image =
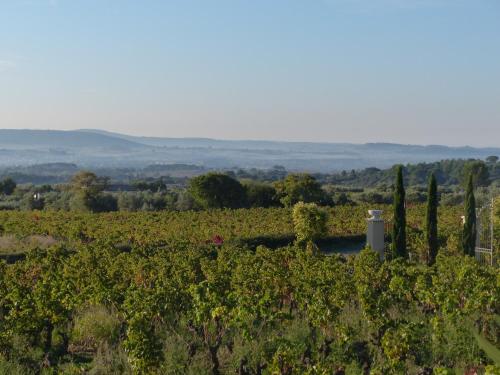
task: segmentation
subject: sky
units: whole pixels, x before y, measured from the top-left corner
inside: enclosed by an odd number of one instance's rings
[[[335,142],[391,142],[409,144],[438,144],[500,147],[500,0],[78,0],[0,0],[0,128],[63,129],[95,128],[135,135],[173,137],[205,137],[223,139],[256,139]]]

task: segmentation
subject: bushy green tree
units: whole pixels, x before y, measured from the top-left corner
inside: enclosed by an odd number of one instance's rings
[[[488,167],[484,161],[478,160],[474,160],[472,161],[468,161],[464,166],[462,172],[462,185],[467,188],[470,176],[472,176],[474,186],[488,186],[490,182],[489,178],[490,178]]]
[[[161,178],[157,180],[148,181],[150,180],[140,180],[132,182],[132,186],[139,191],[143,191],[158,192],[167,191],[167,187],[163,179],[164,178]]]
[[[299,202],[324,204],[328,203],[325,192],[323,191],[319,182],[312,176],[308,174],[290,174],[283,180],[274,184],[280,201],[285,207],[290,207]]]
[[[396,258],[401,257],[406,258],[408,255],[406,245],[406,227],[405,192],[403,178],[403,166],[397,166],[397,174],[394,195],[393,208],[394,212],[392,236],[392,243],[391,248],[392,258]]]
[[[326,235],[327,231],[327,214],[325,210],[320,208],[314,203],[310,203],[298,202],[293,209],[293,219],[296,236],[299,243],[306,243],[314,241]]]
[[[0,194],[11,195],[15,190],[17,185],[15,181],[12,178],[8,177],[0,181]]]
[[[276,190],[273,186],[269,184],[252,181],[246,181],[243,183],[246,193],[247,203],[249,207],[266,207],[279,206],[279,202],[276,198]]]
[[[143,195],[135,192],[120,192],[118,195],[118,207],[120,211],[128,211],[133,212],[141,210],[143,206],[144,202]]]
[[[492,164],[494,164],[498,162],[499,158],[498,156],[493,155],[486,157],[486,162]]]
[[[103,193],[107,186],[109,179],[106,177],[100,177],[89,171],[80,171],[72,177],[70,184],[70,188],[74,196],[71,205],[72,209],[80,211],[103,212],[112,211],[116,211],[118,207],[117,199],[113,195]]]
[[[465,222],[463,227],[462,242],[463,249],[465,254],[471,256],[475,256],[476,232],[476,208],[475,203],[474,190],[473,175],[470,173],[467,187],[465,199]]]
[[[427,259],[429,264],[434,264],[437,255],[438,249],[438,223],[437,210],[438,204],[437,185],[435,175],[431,174],[429,181],[427,202],[426,221],[426,238],[428,249],[428,255]]]
[[[72,191],[76,193],[81,194],[88,197],[93,197],[97,195],[105,190],[108,184],[108,178],[104,177],[98,177],[95,173],[88,171],[80,171],[73,176],[70,181],[70,186]]]
[[[204,208],[237,208],[244,207],[246,203],[245,189],[239,181],[226,174],[214,172],[192,178],[189,183],[189,192],[197,203]]]

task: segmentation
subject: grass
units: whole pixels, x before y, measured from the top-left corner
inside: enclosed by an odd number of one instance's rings
[[[500,350],[495,346],[488,341],[485,337],[480,334],[471,326],[471,331],[477,342],[479,346],[494,363],[498,366],[500,366]],[[500,316],[497,315],[495,319],[500,321]]]
[[[20,239],[12,235],[4,235],[0,237],[0,258],[10,263],[14,262],[23,258],[26,251],[36,247],[44,249],[56,244],[57,242],[55,239],[49,236],[31,235]]]

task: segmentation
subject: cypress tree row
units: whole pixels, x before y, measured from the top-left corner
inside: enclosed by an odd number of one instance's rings
[[[398,166],[393,206],[394,210],[394,218],[392,234],[391,254],[393,259],[400,257],[407,258],[406,239],[406,225],[405,202],[405,191],[403,181],[403,166]]]
[[[469,176],[465,199],[465,222],[463,227],[463,231],[462,242],[464,252],[466,255],[473,256],[475,255],[476,231],[476,212],[474,192],[473,179],[472,172]]]
[[[438,251],[438,244],[437,209],[438,205],[437,186],[435,175],[432,173],[430,176],[429,181],[427,202],[426,221],[426,239],[428,247],[428,264],[430,265],[434,264]]]

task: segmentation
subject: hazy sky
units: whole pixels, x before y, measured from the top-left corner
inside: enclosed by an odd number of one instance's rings
[[[401,143],[500,146],[500,0],[490,0],[130,0],[0,0],[0,128],[60,129],[97,128],[131,134],[176,137],[205,137],[229,139],[264,139],[351,142],[389,141]]]

